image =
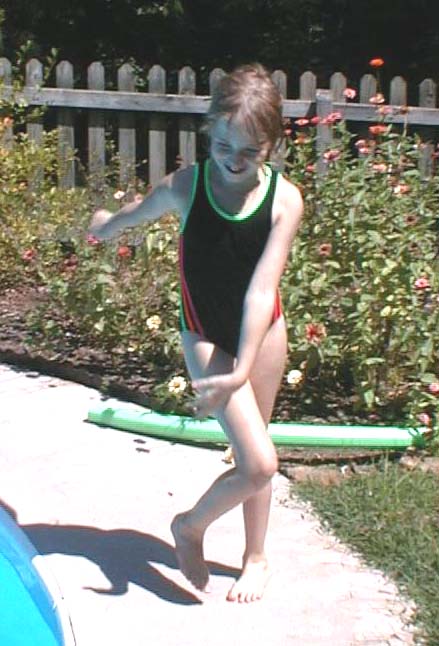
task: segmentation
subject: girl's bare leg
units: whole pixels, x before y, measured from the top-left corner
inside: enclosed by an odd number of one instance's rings
[[[176,517],[172,524],[179,564],[184,574],[200,589],[204,589],[208,581],[208,573],[203,556],[203,541],[205,530],[215,519],[241,502],[250,501],[244,512],[246,532],[246,546],[243,574],[228,595],[229,600],[250,601],[261,596],[268,575],[263,546],[267,525],[271,494],[270,481],[277,468],[276,452],[266,431],[266,418],[271,410],[281,374],[280,365],[276,366],[276,380],[268,367],[273,365],[275,346],[280,347],[285,337],[284,325],[282,321],[282,334],[278,331],[268,337],[261,348],[251,380],[233,394],[223,409],[215,413],[231,441],[237,466],[219,477],[191,510]],[[210,343],[201,340],[196,334],[184,333],[183,339],[186,361],[192,378],[231,372],[234,359]],[[259,397],[264,413],[263,417],[252,386],[252,379],[260,391]],[[283,355],[282,371],[285,355],[278,351],[279,356]]]
[[[269,570],[264,548],[270,510],[272,489],[271,481],[253,496],[244,501],[243,508],[245,531],[245,551],[243,557],[243,568],[242,575],[232,587],[227,597],[229,601],[249,602],[261,598],[269,576]],[[260,411],[266,427],[270,421],[275,400],[284,370],[287,352],[287,335],[283,318],[277,321],[270,329],[260,349],[251,374],[250,379]]]

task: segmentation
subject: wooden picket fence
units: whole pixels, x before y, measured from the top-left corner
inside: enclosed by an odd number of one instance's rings
[[[43,86],[43,64],[34,58],[27,63],[24,87],[19,91],[13,90],[12,65],[6,58],[0,58],[0,98],[22,100],[31,106],[45,106],[58,130],[62,173],[59,183],[67,189],[77,184],[77,169],[71,153],[78,148],[78,140],[86,140],[88,172],[96,178],[104,176],[107,162],[106,141],[109,117],[115,122],[116,139],[115,145],[120,161],[120,186],[126,186],[135,178],[139,147],[147,149],[147,182],[153,185],[169,170],[173,161],[166,157],[169,146],[169,121],[172,116],[178,125],[172,132],[179,138],[174,146],[183,165],[195,162],[199,145],[197,133],[202,115],[206,113],[213,88],[224,73],[222,69],[214,69],[210,74],[206,95],[197,94],[197,80],[195,72],[188,66],[178,72],[178,93],[167,93],[167,72],[159,65],[152,66],[148,74],[148,91],[136,91],[136,77],[134,68],[126,63],[117,70],[117,89],[107,89],[103,63],[95,62],[88,67],[86,88],[74,88],[74,67],[69,61],[62,61],[55,67],[56,87]],[[299,97],[293,98],[287,95],[288,78],[285,72],[277,70],[272,77],[284,98],[283,113],[286,118],[298,119],[315,116],[324,117],[332,112],[340,112],[347,121],[369,123],[377,120],[376,106],[368,102],[379,90],[376,77],[370,73],[363,76],[358,85],[358,101],[347,102],[344,95],[347,84],[346,76],[336,72],[329,79],[329,89],[318,89],[315,75],[309,71],[301,75],[299,80]],[[439,127],[439,111],[437,107],[437,85],[432,79],[426,79],[420,84],[418,105],[403,109],[407,104],[407,83],[401,76],[391,79],[386,102],[395,108],[386,118],[386,122],[422,127],[425,138],[434,140]],[[331,144],[331,127],[322,124],[317,126],[317,150],[320,156]],[[37,142],[41,141],[45,121],[41,119],[26,125],[29,138]],[[86,136],[78,137],[77,112],[86,110]],[[425,173],[430,172],[431,144],[427,144],[425,154]],[[147,126],[139,127],[139,116],[147,117]],[[324,174],[324,163],[319,163],[318,170]],[[11,131],[3,139],[11,140]]]

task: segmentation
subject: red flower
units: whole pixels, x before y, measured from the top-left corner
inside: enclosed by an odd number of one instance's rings
[[[341,112],[332,112],[325,117],[321,119],[320,123],[324,125],[331,125],[339,121],[343,118]]]
[[[91,234],[87,234],[86,239],[87,244],[91,245],[92,246],[96,246],[100,244],[100,240],[98,238]]]
[[[320,323],[310,323],[305,325],[305,335],[308,342],[313,343],[319,344],[326,336],[326,329],[324,325]]]
[[[376,68],[382,67],[384,65],[384,61],[382,58],[378,58],[378,57],[370,60],[369,63],[370,66]]]
[[[25,250],[22,255],[22,260],[26,262],[30,262],[35,259],[36,255],[36,251],[32,248],[28,248],[30,249]]]
[[[369,132],[373,135],[375,136],[383,134],[388,131],[387,130],[387,126],[379,124],[368,127],[369,128]]]
[[[120,258],[130,258],[132,255],[132,250],[127,246],[120,246],[117,251],[117,256]]]

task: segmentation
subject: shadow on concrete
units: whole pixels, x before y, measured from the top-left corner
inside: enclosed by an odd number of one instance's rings
[[[151,535],[128,529],[120,529],[104,530],[92,527],[37,524],[20,526],[40,554],[58,553],[83,557],[95,563],[101,570],[110,583],[109,589],[90,587],[86,588],[99,594],[122,595],[127,592],[129,583],[135,584],[172,603],[186,605],[201,604],[201,600],[194,594],[182,588],[162,574],[152,563],[160,563],[177,570],[177,565],[174,548],[163,540]],[[239,570],[214,562],[208,562],[209,571],[213,574],[237,578]],[[17,513],[9,506],[0,499],[0,504],[16,521]]]

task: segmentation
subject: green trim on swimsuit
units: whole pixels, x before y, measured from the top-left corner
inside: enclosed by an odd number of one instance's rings
[[[211,189],[209,179],[209,174],[210,160],[206,160],[204,167],[204,176],[205,188],[208,199],[211,206],[219,215],[228,220],[233,221],[242,221],[252,216],[261,206],[267,197],[271,184],[273,172],[271,168],[268,164],[263,164],[268,178],[265,191],[259,203],[249,212],[234,214],[230,214],[221,209],[215,201]]]
[[[191,210],[195,199],[198,182],[199,174],[199,163],[196,163],[194,167],[194,174],[191,194],[190,203],[185,216],[181,218],[180,227],[180,233],[183,233]]]

